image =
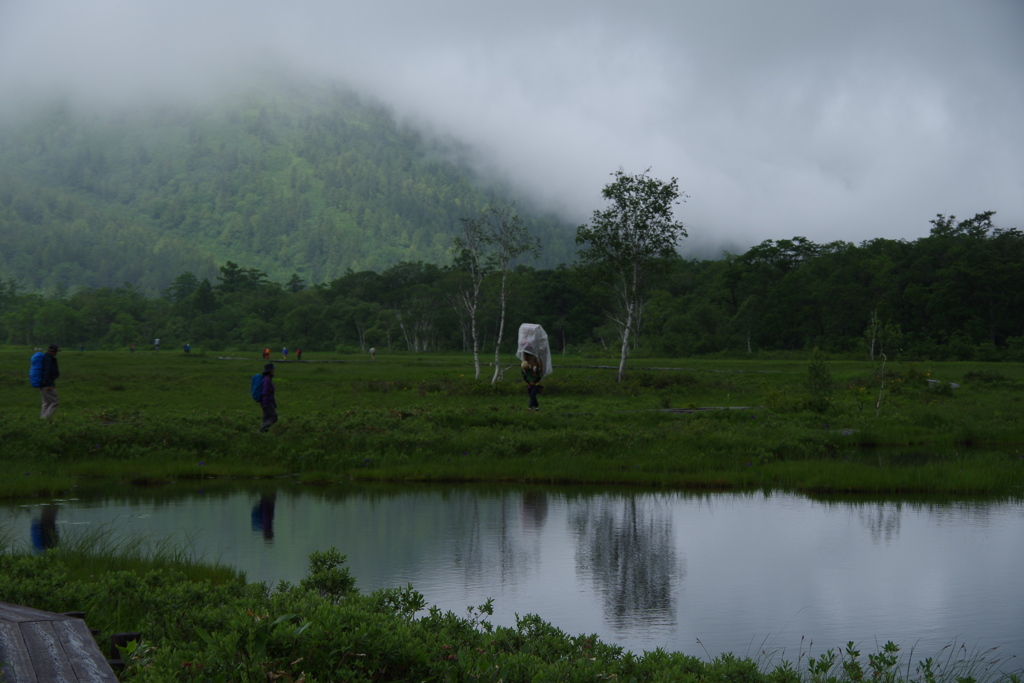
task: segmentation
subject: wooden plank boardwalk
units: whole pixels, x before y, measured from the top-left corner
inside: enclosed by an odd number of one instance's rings
[[[117,679],[111,667],[83,619],[13,604],[0,602],[0,680],[4,683],[58,683],[88,681],[116,683]]]

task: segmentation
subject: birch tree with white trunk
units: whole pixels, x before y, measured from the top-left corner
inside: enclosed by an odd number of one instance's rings
[[[494,371],[491,382],[495,385],[501,376],[501,346],[503,341],[509,286],[508,275],[515,261],[525,253],[537,258],[540,254],[540,239],[532,236],[512,205],[497,207],[489,207],[484,213],[485,230],[490,240],[491,248],[486,260],[489,270],[500,274],[499,299],[499,319],[495,344]]]
[[[475,379],[479,380],[481,369],[479,352],[480,348],[477,324],[477,314],[479,307],[482,283],[488,272],[486,260],[486,248],[492,241],[486,230],[484,220],[475,218],[462,218],[462,232],[453,239],[452,253],[455,267],[468,275],[468,281],[455,292],[455,304],[469,319],[471,340],[475,373]]]
[[[577,228],[576,243],[581,246],[579,257],[583,264],[593,268],[612,284],[624,317],[620,324],[622,334],[618,381],[624,380],[631,332],[642,308],[644,292],[651,278],[673,259],[680,258],[677,249],[679,241],[687,236],[685,226],[674,219],[673,208],[687,197],[679,190],[677,177],[665,182],[649,176],[650,168],[639,174],[627,174],[621,169],[612,174],[615,179],[602,190],[602,196],[611,204],[603,210],[595,210],[589,224]]]
[[[539,239],[532,236],[512,205],[486,207],[479,218],[462,218],[463,228],[461,233],[453,239],[452,251],[456,267],[469,275],[468,283],[455,295],[458,305],[470,320],[476,379],[480,378],[479,333],[477,324],[482,282],[490,275],[499,276],[498,299],[499,316],[495,344],[494,372],[491,383],[496,383],[501,375],[500,362],[509,289],[509,272],[518,258],[526,253],[538,258],[540,251]]]

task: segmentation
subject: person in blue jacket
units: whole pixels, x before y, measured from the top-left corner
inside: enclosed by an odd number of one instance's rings
[[[273,363],[267,363],[264,367],[262,385],[262,397],[260,401],[263,413],[263,423],[259,430],[261,432],[267,431],[278,419],[276,408],[275,388],[273,382],[273,376],[275,371],[275,367]]]
[[[40,419],[46,419],[52,416],[56,410],[60,402],[55,386],[55,382],[60,377],[59,368],[56,355],[59,351],[58,345],[50,345],[42,358],[42,380],[40,385],[41,399],[41,408]]]

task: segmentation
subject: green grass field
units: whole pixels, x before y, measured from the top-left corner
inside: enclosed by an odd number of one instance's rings
[[[1024,495],[1024,422],[1020,417],[1024,368],[1015,364],[957,363],[890,363],[796,360],[631,360],[627,381],[616,384],[613,359],[556,357],[537,414],[526,411],[527,396],[513,357],[503,381],[491,387],[488,366],[475,381],[470,355],[379,354],[373,363],[365,356],[305,353],[302,362],[275,360],[280,422],[267,434],[257,434],[261,411],[248,395],[249,377],[263,368],[258,352],[160,351],[113,352],[64,350],[60,353],[59,408],[53,420],[39,420],[39,391],[28,386],[28,348],[0,349],[0,408],[0,460],[11,475],[0,482],[0,495],[7,497],[53,494],[89,481],[146,482],[215,476],[298,476],[309,482],[349,479],[408,481],[514,481],[714,488],[776,488],[818,492]]]
[[[782,488],[816,493],[989,495],[1020,498],[1024,493],[1024,425],[1019,417],[1024,368],[1008,364],[957,363],[927,364],[794,360],[635,360],[626,383],[616,384],[613,359],[558,358],[536,414],[526,411],[526,394],[512,359],[503,383],[476,382],[468,355],[335,356],[306,353],[302,363],[276,361],[280,422],[268,433],[259,435],[260,409],[248,396],[249,377],[263,367],[257,352],[61,352],[60,407],[52,420],[39,420],[39,393],[28,385],[28,350],[0,348],[0,438],[0,497],[36,496],[95,486],[206,477],[297,476],[310,483],[350,479],[404,481],[500,481],[711,488]],[[945,659],[900,658],[891,643],[865,659],[852,648],[779,664],[721,655],[708,662],[660,650],[635,656],[590,636],[570,636],[529,614],[513,629],[489,627],[484,610],[464,618],[435,611],[413,619],[423,600],[411,587],[337,598],[350,582],[341,562],[321,553],[320,567],[298,586],[247,585],[229,568],[192,562],[178,546],[150,548],[135,539],[114,547],[98,535],[42,555],[0,551],[1,599],[54,610],[83,609],[103,633],[139,630],[147,641],[131,651],[123,680],[172,680],[186,672],[192,680],[591,680],[743,680],[758,683],[810,683],[864,680],[1021,682],[1019,668],[988,651],[950,652]]]

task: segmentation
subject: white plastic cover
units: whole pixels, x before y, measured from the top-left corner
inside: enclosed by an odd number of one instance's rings
[[[543,376],[551,375],[552,369],[551,353],[547,334],[540,324],[525,323],[520,325],[518,336],[518,345],[516,357],[523,361],[525,354],[529,354],[541,361]]]

